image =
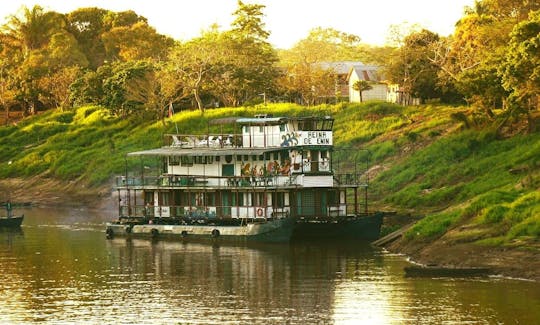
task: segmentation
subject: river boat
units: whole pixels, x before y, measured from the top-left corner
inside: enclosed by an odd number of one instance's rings
[[[328,237],[371,239],[378,237],[383,215],[367,213],[367,165],[361,168],[350,161],[350,155],[343,156],[349,163],[350,173],[336,173],[339,163],[334,157],[333,135],[332,130],[334,120],[330,117],[275,117],[266,115],[251,117],[224,118],[211,121],[205,135],[165,134],[163,147],[128,153],[126,159],[126,173],[115,178],[119,205],[119,215],[116,221],[108,223],[106,229],[107,237],[122,236],[164,238],[190,238],[255,240],[269,242],[286,242],[295,237],[321,238]]]
[[[6,216],[0,216],[0,228],[19,228],[21,225],[24,219],[24,214],[20,215],[13,215],[12,208],[12,203],[8,201],[8,202],[2,204],[2,206],[4,206],[6,210]]]
[[[490,268],[478,267],[456,267],[434,266],[412,265],[404,268],[406,278],[407,277],[480,277],[487,276],[491,274]]]

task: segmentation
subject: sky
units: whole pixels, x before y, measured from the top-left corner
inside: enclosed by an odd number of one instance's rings
[[[266,30],[270,32],[269,42],[277,48],[288,49],[301,40],[307,37],[311,29],[318,27],[335,29],[339,31],[359,36],[364,44],[382,45],[386,42],[391,25],[416,24],[442,36],[447,36],[453,33],[456,22],[462,17],[465,6],[472,6],[475,0],[260,0],[243,0],[244,3],[265,5],[263,20]],[[148,23],[161,33],[183,41],[199,36],[201,32],[215,23],[223,30],[228,30],[233,19],[232,13],[237,9],[238,0],[55,0],[0,0],[0,24],[4,24],[9,16],[17,13],[23,5],[30,8],[37,4],[49,10],[65,13],[84,7],[97,7],[114,11],[132,10],[148,19]]]

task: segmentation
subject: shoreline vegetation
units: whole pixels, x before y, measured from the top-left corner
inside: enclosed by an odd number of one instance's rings
[[[369,102],[360,104],[342,104],[305,107],[292,104],[275,104],[196,111],[181,111],[162,122],[145,120],[139,117],[120,118],[112,116],[108,110],[99,106],[86,106],[67,111],[51,110],[20,120],[12,125],[0,127],[2,157],[0,161],[0,195],[14,202],[29,202],[41,206],[84,206],[115,212],[112,184],[114,175],[122,174],[126,169],[124,157],[127,152],[161,146],[163,134],[177,132],[191,134],[206,130],[208,120],[232,116],[251,116],[264,112],[276,116],[329,115],[335,118],[335,143],[338,148],[348,150],[353,156],[338,156],[343,168],[352,170],[351,158],[362,160],[367,148],[370,153],[370,180],[369,203],[371,210],[397,212],[385,218],[384,233],[389,233],[415,220],[416,224],[384,248],[392,252],[403,253],[416,262],[427,265],[463,267],[486,267],[501,275],[540,281],[540,132],[530,132],[525,125],[516,124],[502,131],[485,124],[466,123],[458,117],[468,112],[471,107],[436,105],[427,105],[406,107],[382,102]]]

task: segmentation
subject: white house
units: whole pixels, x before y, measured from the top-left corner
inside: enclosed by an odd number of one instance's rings
[[[368,90],[362,92],[362,100],[367,101],[374,100],[387,101],[389,100],[388,96],[389,90],[387,83],[383,82],[377,66],[367,65],[354,65],[349,70],[347,78],[349,91],[349,102],[360,102],[360,91],[354,90],[353,86],[357,81],[364,80],[370,82],[372,89]]]

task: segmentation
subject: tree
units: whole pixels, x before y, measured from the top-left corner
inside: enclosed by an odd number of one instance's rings
[[[353,89],[359,92],[360,102],[364,102],[363,101],[362,93],[365,91],[370,90],[373,88],[371,84],[368,81],[364,80],[357,80],[353,85]]]
[[[17,86],[13,88],[18,90],[16,96],[17,100],[22,103],[31,114],[35,113],[36,106],[39,102],[38,98],[41,91],[38,86],[40,78],[47,73],[47,48],[53,35],[62,31],[64,24],[63,16],[55,12],[46,12],[41,6],[34,6],[31,10],[26,7],[22,7],[20,14],[10,16],[7,23],[2,27],[5,39],[14,49],[18,49],[19,53],[13,52],[14,56],[11,60],[16,61],[15,67],[12,71],[15,75]]]
[[[105,23],[105,17],[109,14],[108,10],[97,8],[80,8],[66,15],[67,24],[66,28],[75,38],[79,46],[89,62],[89,67],[94,70],[103,64],[107,57],[102,38],[102,34],[111,29],[110,26]]]
[[[184,94],[192,94],[199,110],[204,113],[204,104],[201,98],[201,93],[210,88],[209,86],[212,81],[218,78],[218,75],[224,72],[225,61],[225,54],[221,51],[225,48],[219,45],[221,34],[215,30],[204,33],[201,37],[193,39],[185,44],[180,44],[171,51],[170,58],[170,70],[179,77],[176,82],[183,83],[177,88],[184,88]]]
[[[60,69],[54,73],[45,76],[39,80],[39,84],[40,88],[45,90],[40,95],[41,101],[47,105],[65,110],[70,106],[70,93],[69,88],[80,73],[80,69],[77,65]]]
[[[52,35],[59,31],[64,25],[64,21],[62,15],[55,12],[47,12],[40,6],[36,5],[31,9],[23,6],[19,15],[9,15],[7,24],[3,26],[4,33],[16,44],[21,48],[25,57],[28,55],[31,50],[36,50],[45,47],[48,43]]]
[[[314,105],[318,103],[319,96],[320,97],[328,98],[328,94],[333,94],[335,91],[335,73],[330,69],[323,69],[321,66],[309,64],[297,64],[289,67],[286,73],[279,78],[279,85],[282,90],[291,101],[298,102],[307,105]]]
[[[508,90],[502,87],[503,83],[499,69],[505,60],[509,39],[509,35],[515,24],[527,17],[528,12],[540,9],[540,2],[524,0],[483,0],[476,1],[474,6],[466,9],[464,16],[458,21],[454,34],[445,44],[440,43],[431,60],[440,67],[442,72],[439,76],[443,78],[445,84],[454,84],[456,89],[465,97],[468,102],[481,109],[490,118],[496,117],[492,108],[504,108],[508,95]]]
[[[404,45],[396,50],[390,62],[386,68],[386,73],[391,81],[401,85],[405,91],[413,96],[423,100],[431,98],[439,98],[442,94],[438,81],[439,67],[430,60],[430,56],[434,45],[439,41],[439,35],[427,30],[413,33],[407,36],[404,41]]]
[[[540,109],[540,58],[539,54],[540,46],[540,11],[531,12],[528,20],[522,22],[516,25],[510,35],[510,41],[503,64],[499,67],[505,89],[510,92],[510,96],[511,110],[521,112],[528,116],[529,128],[531,132],[535,129],[534,120],[529,112]]]
[[[149,59],[164,60],[167,56],[168,50],[174,43],[172,39],[163,35],[158,34],[155,29],[151,27],[144,21],[139,21],[129,26],[124,26],[114,27],[101,35],[108,56],[125,62],[133,60],[140,60]]]
[[[15,69],[16,65],[16,49],[9,44],[9,41],[4,34],[0,34],[0,104],[4,110],[5,114],[5,121],[8,125],[10,118],[10,108],[16,101],[16,93],[15,89],[16,85]]]
[[[323,28],[319,27],[311,30],[306,38],[296,43],[290,50],[282,52],[281,59],[285,65],[298,64],[310,64],[324,62],[332,62],[348,60],[358,60],[363,59],[363,52],[359,51],[360,47],[360,37],[355,35],[346,33],[330,28]]]
[[[238,9],[232,14],[236,17],[232,24],[232,28],[225,37],[226,43],[230,44],[230,55],[226,57],[227,72],[223,75],[230,82],[233,87],[226,91],[227,103],[236,106],[243,102],[255,98],[259,98],[261,93],[265,93],[274,88],[275,79],[279,73],[275,65],[278,60],[276,52],[267,40],[269,34],[264,28],[264,24],[262,20],[264,5],[248,4],[238,1]]]

